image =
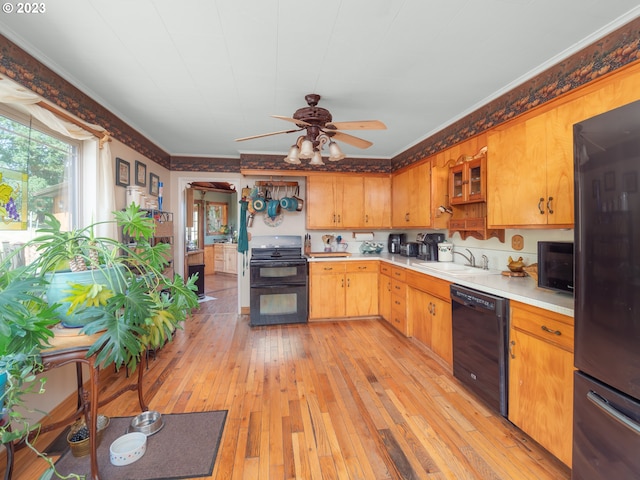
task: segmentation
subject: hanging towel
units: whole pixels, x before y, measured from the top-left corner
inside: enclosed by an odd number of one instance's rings
[[[238,239],[238,244],[237,248],[238,252],[243,255],[243,277],[247,269],[249,261],[248,254],[248,244],[247,221],[247,213],[249,201],[243,200],[239,201],[241,207],[240,212],[240,225]]]

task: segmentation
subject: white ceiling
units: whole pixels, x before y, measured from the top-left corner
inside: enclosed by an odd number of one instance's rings
[[[293,124],[269,117],[274,114],[290,117],[296,109],[305,106],[304,95],[312,92],[323,95],[319,105],[330,110],[335,121],[380,119],[389,127],[384,131],[347,131],[375,143],[367,151],[340,144],[348,156],[390,158],[520,83],[640,15],[638,0],[327,0],[322,2],[305,0],[62,0],[45,2],[44,14],[0,14],[0,32],[172,155],[238,157],[240,153],[285,153],[296,137],[293,133],[237,143],[235,138],[294,128]]]

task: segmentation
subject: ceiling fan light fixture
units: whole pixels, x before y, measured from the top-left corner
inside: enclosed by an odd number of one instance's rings
[[[332,140],[329,143],[329,160],[332,161],[338,161],[344,159],[346,156],[341,150],[337,143]]]
[[[316,149],[310,162],[309,161],[309,165],[319,166],[321,165],[325,165],[323,161],[322,162],[322,157],[320,151]]]
[[[314,146],[312,141],[308,139],[305,138],[302,142],[301,144],[299,158],[307,160],[308,159],[312,159],[314,156]]]
[[[285,163],[293,164],[297,165],[302,163],[301,162],[299,158],[299,149],[297,145],[292,145],[289,150],[288,154],[284,159]]]

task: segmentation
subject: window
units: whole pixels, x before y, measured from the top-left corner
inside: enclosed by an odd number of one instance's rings
[[[80,150],[80,143],[62,136],[31,120],[0,106],[0,259],[16,247],[34,237],[36,230],[43,219],[45,213],[51,213],[59,219],[65,229],[71,229],[77,222],[76,200],[77,184],[77,166]],[[16,263],[29,262],[29,258],[16,260]]]

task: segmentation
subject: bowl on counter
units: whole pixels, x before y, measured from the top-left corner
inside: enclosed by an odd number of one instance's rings
[[[359,249],[361,253],[366,254],[374,254],[381,253],[384,247],[384,244],[379,242],[365,241],[361,245]]]

